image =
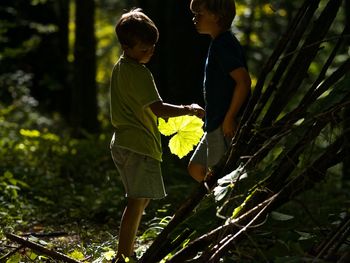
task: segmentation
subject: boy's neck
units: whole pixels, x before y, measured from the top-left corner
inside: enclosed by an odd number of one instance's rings
[[[124,51],[123,50],[122,57],[123,57],[130,61],[131,61],[138,64],[143,64],[141,63],[134,58],[130,56]]]
[[[210,33],[211,38],[214,39],[220,35],[221,34],[225,32],[226,31],[228,31],[221,28],[216,28],[218,29],[214,30]]]

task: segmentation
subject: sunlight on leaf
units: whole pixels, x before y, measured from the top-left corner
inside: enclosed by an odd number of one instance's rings
[[[31,251],[28,251],[29,256],[28,254],[27,256],[33,261],[39,256],[37,254]]]
[[[159,117],[159,123],[158,128],[162,135],[169,136],[175,134],[169,141],[169,146],[171,153],[177,155],[180,159],[186,155],[192,150],[194,146],[198,144],[200,140],[204,133],[202,127],[204,122],[199,118],[195,116],[181,116],[177,117],[169,118],[167,122],[163,119]]]
[[[279,11],[278,9],[278,14],[283,17],[287,16],[288,13],[287,12],[285,9],[280,9]]]
[[[16,253],[16,254],[10,257],[6,262],[7,263],[17,263],[21,262],[21,255],[18,253]]]
[[[37,130],[33,130],[21,129],[20,132],[21,135],[27,137],[38,137],[40,136],[40,132]]]
[[[246,5],[238,3],[236,3],[236,12],[237,16],[243,16],[246,11],[246,9],[248,9]]]
[[[244,170],[242,166],[241,166],[236,169],[218,180],[218,184],[214,189],[214,196],[216,201],[219,201],[223,199],[238,180],[240,180],[244,179],[248,177],[247,173]]]
[[[237,217],[246,204],[252,197],[256,193],[257,189],[256,189],[252,191],[239,206],[236,207],[232,213],[231,219],[232,217],[232,219],[237,218]]]
[[[271,5],[269,4],[265,4],[262,6],[262,10],[265,14],[269,15],[273,15],[275,13]]]
[[[115,255],[116,255],[115,251],[111,250],[103,253],[103,257],[107,260],[112,260]]]
[[[46,0],[32,0],[31,3],[31,5],[35,6],[40,4],[44,4],[48,1]]]
[[[224,186],[224,187],[219,185],[214,188],[214,192],[213,192],[215,199],[215,201],[219,201],[223,199],[226,195],[228,192],[230,188],[230,185],[226,186]]]
[[[47,133],[43,135],[42,138],[46,140],[53,141],[54,141],[58,142],[60,139],[58,136],[52,133]]]
[[[247,178],[248,175],[247,174],[244,170],[242,166],[239,167],[231,172],[218,180],[218,185],[221,185],[235,183],[239,180]]]
[[[74,250],[74,251],[68,254],[68,256],[74,259],[81,260],[85,258],[83,253],[77,250]]]

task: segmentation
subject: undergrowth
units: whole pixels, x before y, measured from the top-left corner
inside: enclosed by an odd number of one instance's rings
[[[10,96],[11,100],[0,102],[0,258],[11,252],[17,251],[3,261],[8,263],[27,262],[52,262],[53,260],[28,249],[15,250],[19,246],[6,238],[5,233],[11,233],[28,236],[32,241],[39,243],[80,260],[85,259],[89,262],[107,262],[113,255],[116,249],[119,223],[125,204],[123,187],[109,154],[109,141],[112,133],[108,128],[97,135],[90,135],[81,139],[72,138],[66,124],[53,114],[49,116],[38,112],[36,101],[30,97],[25,83],[31,79],[19,72],[15,77],[5,79],[11,84],[5,95]],[[349,204],[349,185],[345,185],[340,176],[340,166],[328,175],[327,180],[318,185],[315,189],[304,193],[300,200],[309,200],[306,202],[292,201],[271,214],[264,223],[266,227],[257,229],[254,236],[231,251],[231,256],[226,258],[224,262],[294,262],[302,262],[315,245],[319,243],[343,217]],[[186,168],[188,156],[181,160],[169,153],[164,141],[164,159],[162,169],[168,195],[165,199],[151,202],[143,218],[138,235],[136,254],[140,257],[167,223],[180,204],[196,187],[196,183],[187,175]],[[200,220],[190,221],[188,227],[210,226],[211,222],[217,219],[210,209],[202,212]]]

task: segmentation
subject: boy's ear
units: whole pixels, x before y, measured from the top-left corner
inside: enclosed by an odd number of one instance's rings
[[[218,25],[221,18],[220,15],[216,14],[213,14],[214,16],[215,21]]]

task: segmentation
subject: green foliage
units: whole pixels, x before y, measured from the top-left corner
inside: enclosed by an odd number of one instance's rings
[[[123,1],[117,0],[107,0],[99,3],[96,12],[95,32],[97,41],[97,49],[96,53],[97,57],[97,64],[96,81],[98,85],[98,94],[99,114],[98,118],[103,128],[104,127],[110,127],[109,116],[109,95],[108,97],[111,70],[114,64],[116,63],[121,51],[115,32],[115,27],[117,19],[119,16],[122,9]],[[71,19],[72,24],[74,20]]]
[[[41,231],[52,231],[56,230],[80,233],[80,227],[63,226],[67,223],[78,222],[85,220],[92,222],[109,222],[113,225],[120,216],[123,194],[122,186],[118,179],[114,165],[109,155],[109,136],[107,132],[98,136],[92,135],[86,139],[75,139],[70,137],[68,129],[63,127],[64,123],[54,116],[45,116],[38,112],[36,102],[30,95],[27,87],[30,77],[22,72],[18,72],[12,75],[2,75],[0,80],[8,90],[1,89],[0,97],[6,95],[7,100],[0,102],[0,213],[0,229],[11,232],[23,231],[27,232],[37,228]],[[99,230],[98,237],[93,238],[96,234],[88,230],[78,238],[90,240],[95,240],[102,237],[105,230]],[[18,262],[22,258],[22,254],[16,254],[10,258],[8,262]],[[89,249],[89,242],[84,247],[84,254],[93,251],[102,252],[95,248]],[[70,251],[75,242],[67,240],[67,253]],[[0,235],[0,246],[5,241],[1,230]],[[32,260],[39,262],[44,258],[40,257]],[[113,230],[118,227],[114,226]]]
[[[63,252],[78,258],[91,256],[97,262],[106,262],[111,251],[116,251],[116,234],[124,203],[124,191],[109,153],[109,142],[111,133],[107,130],[99,135],[90,135],[84,139],[76,139],[71,137],[65,123],[56,116],[44,115],[38,111],[38,102],[30,96],[28,88],[31,78],[23,72],[1,76],[2,83],[7,89],[1,89],[1,96],[7,99],[0,102],[0,225],[0,248],[9,243],[4,236],[4,232],[44,232],[67,231],[69,236],[54,238],[38,238],[36,242],[59,248]],[[146,222],[140,227],[141,234],[138,253],[143,253],[152,240],[168,221],[175,208],[170,203],[178,202],[191,191],[191,179],[186,175],[184,163],[166,154],[164,158],[167,165],[163,168],[166,184],[177,183],[169,186],[168,191],[171,197],[150,205],[148,214],[144,216]],[[10,257],[9,262],[19,262],[28,257],[34,257],[34,253],[24,255],[21,251]],[[40,255],[35,257],[32,262],[40,262],[46,258]]]
[[[31,94],[33,75],[20,69],[0,76],[0,253],[8,252],[11,244],[4,236],[4,232],[41,232],[66,231],[69,235],[55,238],[37,238],[33,241],[56,249],[77,259],[89,258],[93,262],[107,262],[115,253],[118,224],[124,205],[124,191],[109,154],[109,138],[108,95],[109,73],[120,52],[114,32],[114,25],[125,1],[115,0],[106,0],[97,2],[96,25],[98,66],[97,70],[98,94],[100,110],[99,120],[105,130],[98,135],[89,135],[84,139],[72,138],[67,124],[55,113],[44,114],[40,111],[43,107]],[[258,228],[249,233],[249,238],[231,250],[223,262],[298,262],[310,260],[307,254],[344,216],[344,209],[348,206],[349,194],[340,174],[341,166],[331,168],[328,177],[313,190],[309,191],[270,214],[264,223],[263,231]],[[307,118],[297,123],[287,137],[278,142],[260,164],[249,170],[238,169],[222,178],[213,195],[208,195],[192,214],[172,236],[174,240],[185,230],[191,229],[192,235],[180,245],[185,248],[191,239],[199,236],[231,216],[234,209],[252,194],[256,183],[269,176],[286,153],[295,144],[309,124]],[[302,1],[237,1],[237,15],[233,28],[246,48],[249,62],[249,69],[253,79],[257,76],[275,44],[284,32],[286,25]],[[137,256],[141,256],[169,221],[172,214],[196,184],[186,173],[187,157],[182,160],[174,159],[164,146],[165,153],[162,168],[169,197],[151,203],[140,228],[140,238],[137,242]],[[0,39],[0,59],[7,62],[0,67],[4,69],[14,61],[40,47],[43,37],[58,31],[57,26],[24,20],[16,13],[12,13],[14,20],[1,20]],[[338,116],[334,116],[335,122],[325,127],[313,144],[307,146],[298,164],[297,171],[303,171],[342,131],[335,123]],[[318,75],[329,52],[343,23],[344,17],[340,14],[332,27],[327,41],[322,43],[321,50],[309,69],[307,85]],[[310,119],[318,115],[321,111],[342,100],[348,85],[339,84],[323,94],[309,111]],[[9,258],[7,262],[42,262],[51,260],[30,250],[22,250]],[[21,29],[22,25],[31,30],[29,34],[14,43],[7,34],[12,29]],[[289,103],[286,111],[295,108],[307,89],[301,89]],[[70,46],[74,45],[74,16],[70,20]],[[338,55],[329,73],[349,56]],[[49,0],[31,0],[30,6],[45,5]],[[49,83],[48,91],[55,89],[56,83]],[[6,15],[16,10],[6,9]],[[68,59],[74,60],[72,51]]]

